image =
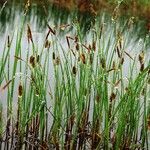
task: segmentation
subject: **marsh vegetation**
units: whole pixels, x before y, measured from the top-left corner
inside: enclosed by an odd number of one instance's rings
[[[55,3],[50,5],[30,3],[28,1],[24,5],[24,9],[15,3],[2,5],[0,13],[0,23],[1,27],[0,34],[0,131],[0,149],[5,150],[14,149],[18,150],[23,149],[62,150],[77,150],[95,149],[114,150],[135,150],[150,149],[150,58],[149,54],[150,50],[150,29],[147,16],[141,20],[140,16],[126,15],[120,15],[121,2],[112,3],[115,7],[111,14],[109,11],[97,12],[94,3],[89,3],[88,7],[90,11],[82,12],[75,10],[70,11],[66,8],[61,8]],[[150,4],[145,0],[138,0],[139,4]],[[130,4],[125,1],[121,1],[126,5]]]

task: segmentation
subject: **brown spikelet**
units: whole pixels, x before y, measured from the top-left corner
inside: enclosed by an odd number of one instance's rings
[[[21,83],[20,82],[18,89],[18,96],[21,97],[22,97],[23,91],[23,87]]]
[[[76,43],[76,50],[79,51],[79,45],[80,44]]]
[[[91,4],[93,3],[89,4],[89,10],[92,15],[95,16],[97,15],[97,13],[95,9],[93,4]]]
[[[85,55],[83,53],[80,55],[81,61],[82,59],[83,64],[86,64]]]
[[[92,48],[95,52],[96,50],[96,42],[94,40],[92,44]]]
[[[29,25],[27,25],[27,33],[28,43],[31,41],[33,43],[32,33]]]
[[[140,64],[143,64],[144,62],[144,51],[142,51],[139,55],[139,60]]]
[[[75,76],[77,72],[77,68],[74,66],[73,65],[72,71]]]
[[[144,69],[144,64],[142,63],[140,67],[140,68],[141,73]]]
[[[104,70],[106,67],[106,62],[104,58],[101,58],[101,65]]]
[[[55,53],[53,51],[52,57],[54,61],[55,59]]]
[[[55,65],[59,65],[60,63],[60,58],[57,56],[55,60]]]
[[[37,55],[36,62],[39,63],[40,59],[40,57],[41,56]]]
[[[89,43],[88,50],[89,48],[89,52],[90,52],[92,48],[90,44]]]
[[[32,67],[34,68],[35,66],[35,57],[34,56],[30,56],[30,60],[29,61]]]
[[[120,51],[123,47],[122,40],[122,37],[120,37],[119,41],[119,45]]]
[[[116,95],[113,91],[110,97],[110,101],[112,102],[116,97]]]
[[[115,71],[116,69],[116,63],[117,62],[113,61],[112,67]]]
[[[150,114],[147,119],[147,125],[149,131],[150,129]]]
[[[76,35],[75,37],[75,43],[79,42],[78,41],[78,37]]]
[[[51,42],[47,40],[45,42],[45,48],[50,48]]]
[[[120,60],[120,64],[123,65],[124,61],[124,60],[123,56]]]

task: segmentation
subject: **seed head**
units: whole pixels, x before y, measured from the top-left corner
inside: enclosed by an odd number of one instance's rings
[[[110,97],[110,101],[112,102],[116,97],[116,95],[113,91]]]
[[[56,57],[55,61],[55,65],[59,65],[60,63],[60,58],[58,57]]]
[[[106,68],[106,63],[104,58],[101,58],[101,65],[103,69]]]
[[[75,76],[77,72],[77,70],[75,66],[73,66],[72,71]]]
[[[79,42],[78,41],[78,37],[76,35],[75,37],[75,43]]]
[[[53,51],[53,57],[52,55],[54,61],[55,59],[55,53]]]
[[[139,55],[139,60],[140,64],[143,64],[144,62],[144,51],[142,51]]]
[[[79,51],[79,45],[80,44],[76,43],[76,50]]]
[[[94,40],[92,44],[92,48],[95,52],[96,50],[96,42]]]
[[[144,69],[144,64],[142,62],[140,69],[141,73]]]
[[[83,64],[86,64],[85,55],[83,53],[80,55],[81,61],[82,59]]]
[[[27,25],[27,33],[28,43],[31,41],[33,43],[32,33],[29,25]]]
[[[45,48],[50,48],[51,42],[47,40],[45,42]]]
[[[30,63],[33,68],[35,67],[35,57],[34,56],[30,56]]]
[[[20,82],[18,89],[18,93],[19,97],[22,97],[23,91],[23,87],[21,83]]]

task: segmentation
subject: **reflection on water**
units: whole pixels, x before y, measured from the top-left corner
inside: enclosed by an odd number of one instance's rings
[[[47,33],[48,28],[48,24],[58,32],[59,32],[59,38],[64,41],[63,35],[73,35],[74,37],[75,32],[74,27],[74,23],[78,22],[80,25],[80,29],[83,34],[83,38],[85,41],[89,41],[93,38],[90,34],[91,30],[89,30],[96,25],[99,29],[96,31],[100,32],[103,25],[105,32],[104,37],[105,35],[105,42],[101,44],[103,44],[105,49],[107,50],[107,45],[109,41],[110,36],[112,36],[112,41],[118,31],[122,34],[128,37],[125,42],[127,47],[126,49],[138,51],[144,49],[148,49],[145,47],[149,47],[150,38],[148,35],[148,31],[146,27],[147,21],[143,19],[143,21],[135,17],[122,16],[115,20],[112,15],[106,12],[101,12],[98,16],[93,15],[89,12],[78,13],[78,11],[74,11],[70,12],[69,10],[64,8],[60,8],[59,6],[48,3],[47,6],[45,2],[38,4],[34,2],[31,6],[29,5],[26,9],[26,5],[23,3],[18,3],[12,2],[14,3],[6,3],[2,6],[2,10],[0,16],[0,42],[2,46],[1,48],[5,47],[5,43],[7,40],[8,36],[13,37],[13,42],[17,38],[17,34],[19,29],[24,21],[25,26],[22,28],[24,36],[26,42],[22,42],[22,49],[26,49],[27,41],[26,37],[27,25],[28,24],[30,25],[33,33],[33,35],[37,48],[41,50],[44,38],[43,36]],[[15,48],[15,43],[12,42],[12,49]],[[139,46],[140,40],[143,47]],[[1,49],[0,56],[2,56],[2,51]],[[85,40],[84,37],[89,37]],[[142,43],[144,40],[144,44]],[[13,56],[13,51],[12,54]]]
[[[28,23],[31,27],[34,41],[35,41],[37,49],[42,49],[42,45],[44,40],[44,36],[48,29],[48,25],[55,29],[59,34],[59,38],[62,43],[66,49],[67,45],[63,43],[65,38],[63,35],[69,35],[74,36],[76,31],[73,26],[77,21],[80,25],[80,30],[82,31],[83,39],[88,43],[93,38],[91,34],[91,30],[95,25],[98,27],[97,32],[101,32],[101,28],[103,27],[105,40],[102,44],[107,52],[107,47],[110,41],[110,36],[112,41],[114,40],[116,35],[118,31],[123,35],[127,37],[125,43],[125,48],[129,51],[133,51],[135,53],[150,46],[149,43],[150,39],[148,31],[146,27],[147,22],[134,17],[122,16],[115,20],[112,15],[106,12],[103,12],[96,16],[88,12],[78,13],[80,12],[74,11],[70,12],[68,9],[64,9],[52,4],[46,5],[45,3],[35,4],[35,3],[30,6],[25,11],[25,4],[21,3],[5,3],[5,7],[3,4],[3,10],[0,15],[0,42],[2,46],[1,48],[5,47],[5,43],[7,40],[8,36],[13,37],[12,47],[13,51],[11,52],[11,56],[12,56],[15,48],[15,40],[18,36],[17,34],[20,29],[23,22],[25,21],[23,31],[23,36],[24,40],[21,47],[23,49],[27,49],[27,40],[26,36],[27,28]],[[27,55],[24,51],[23,57]],[[2,56],[2,51],[1,49],[0,56]],[[114,43],[112,42],[112,48]],[[13,57],[9,59],[14,59]],[[143,43],[144,40],[144,45]]]

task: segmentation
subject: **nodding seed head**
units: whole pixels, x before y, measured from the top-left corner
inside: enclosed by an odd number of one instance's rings
[[[80,55],[81,61],[82,59],[83,64],[86,64],[85,55],[83,53]]]
[[[45,48],[50,48],[51,42],[47,40],[45,42]]]
[[[27,32],[28,44],[31,39],[32,44],[33,42],[32,33],[29,25],[27,25]]]
[[[30,60],[29,60],[32,67],[34,68],[35,66],[35,57],[34,56],[30,56]]]
[[[21,97],[23,93],[23,87],[21,83],[20,82],[18,89],[18,96]]]
[[[73,65],[72,71],[75,76],[77,72],[77,68],[74,66]]]

